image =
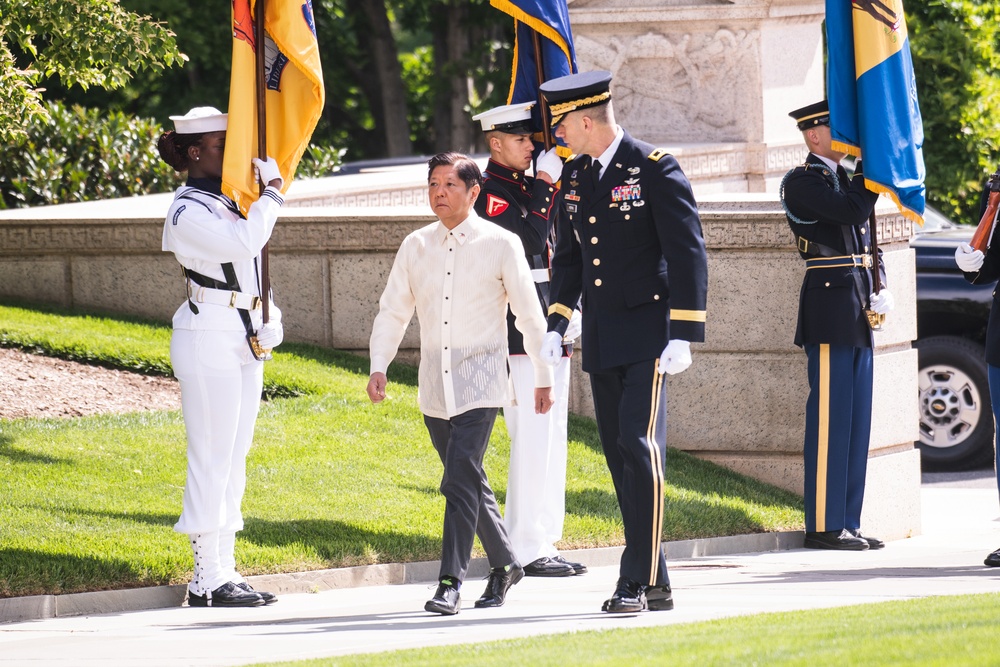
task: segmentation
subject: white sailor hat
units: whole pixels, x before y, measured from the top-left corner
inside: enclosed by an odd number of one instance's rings
[[[513,134],[531,134],[533,131],[531,127],[531,109],[535,105],[534,101],[525,102],[497,107],[473,116],[472,121],[480,121],[484,132],[497,131]]]
[[[224,113],[213,107],[195,107],[183,116],[168,116],[174,123],[176,134],[199,134],[227,130],[228,114]]]

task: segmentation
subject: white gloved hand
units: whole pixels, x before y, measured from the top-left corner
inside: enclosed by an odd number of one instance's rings
[[[967,243],[962,243],[956,248],[955,255],[955,261],[959,268],[964,272],[974,272],[979,271],[983,264],[984,260],[984,252],[974,249]]]
[[[582,334],[582,313],[578,310],[574,310],[571,317],[565,333],[564,332],[563,339],[564,342],[571,342],[576,340]]]
[[[536,160],[535,173],[538,178],[543,172],[548,175],[550,180],[554,183],[560,179],[564,165],[563,160],[558,156],[555,146],[547,151],[542,152]]]
[[[276,161],[273,157],[268,157],[266,161],[254,157],[252,161],[254,168],[255,177],[266,185],[270,184],[271,181],[276,179],[281,182],[275,187],[280,189],[283,184],[283,179]]]
[[[279,322],[271,321],[261,327],[257,333],[257,339],[258,343],[262,348],[269,349],[273,349],[280,345],[283,340],[283,325]]]
[[[870,295],[870,306],[872,311],[878,314],[886,314],[894,308],[894,298],[891,292],[887,289],[882,289],[879,293]]]
[[[690,342],[677,339],[671,339],[664,349],[660,357],[658,370],[660,374],[666,373],[671,375],[679,373],[687,369],[692,363],[692,359],[690,351]]]
[[[540,351],[540,355],[543,361],[551,366],[557,365],[562,356],[562,337],[558,332],[550,331],[545,334]]]

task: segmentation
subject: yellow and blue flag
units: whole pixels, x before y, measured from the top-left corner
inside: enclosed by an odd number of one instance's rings
[[[511,84],[507,104],[513,104],[539,100],[538,85],[537,61],[533,43],[533,32],[538,33],[541,39],[542,82],[578,72],[566,0],[490,0],[492,6],[513,17],[515,21],[515,40]],[[532,110],[534,127],[541,128],[540,110],[537,104]]]
[[[866,186],[873,191],[886,194],[892,198],[905,216],[921,224],[925,203],[925,168],[922,153],[923,131],[902,0],[826,0],[826,23],[828,50],[828,98],[830,109],[830,122],[834,148],[862,158]]]
[[[299,162],[308,145],[325,103],[325,92],[311,0],[265,0],[264,11],[265,44],[256,44],[252,12],[253,0],[233,0],[233,33],[232,72],[228,113],[228,124],[223,171],[223,192],[234,200],[245,215],[250,205],[259,197],[259,188],[252,169],[251,159],[257,156],[257,124],[255,55],[257,47],[265,50],[266,147],[268,155],[276,160],[284,181],[282,190],[287,192]]]

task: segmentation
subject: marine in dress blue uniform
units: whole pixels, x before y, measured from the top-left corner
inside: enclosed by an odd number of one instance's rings
[[[703,342],[706,316],[707,262],[700,221],[690,185],[675,159],[664,150],[634,139],[616,124],[611,103],[610,72],[589,72],[547,81],[540,88],[550,108],[557,135],[578,155],[564,166],[549,315],[549,331],[561,334],[566,329],[574,304],[582,297],[582,367],[590,376],[600,437],[622,514],[626,543],[615,593],[603,605],[606,612],[672,609],[673,602],[662,545],[666,435],[666,394],[663,372],[682,372],[690,363],[689,342]],[[551,332],[545,344],[558,341]]]
[[[563,357],[554,369],[553,408],[545,414],[537,414],[533,409],[534,376],[531,361],[526,352],[522,335],[515,326],[513,313],[507,308],[508,367],[514,392],[514,404],[504,408],[504,417],[511,440],[511,451],[504,519],[509,538],[527,576],[571,576],[588,571],[582,563],[566,561],[554,545],[562,538],[564,520],[571,340],[565,347]],[[532,141],[531,110],[535,103],[528,102],[497,107],[474,116],[473,120],[480,122],[491,156],[485,172],[483,189],[475,203],[475,209],[479,216],[514,233],[521,239],[534,282],[542,314],[548,310],[550,242],[558,187],[555,182],[560,176],[563,163],[554,150],[541,154],[535,168],[535,178],[526,175],[525,170],[531,166],[534,145]]]
[[[807,400],[804,442],[806,548],[860,550],[885,546],[879,539],[862,535],[860,528],[871,426],[873,367],[873,333],[866,310],[884,311],[892,308],[892,296],[884,288],[879,295],[872,295],[872,230],[869,219],[879,196],[865,187],[860,161],[852,180],[839,162],[845,155],[832,149],[826,100],[791,112],[810,150],[805,163],[791,170],[782,181],[781,198],[801,256],[807,263],[800,295],[795,343],[807,353],[810,392]],[[884,264],[879,253],[878,267],[885,285]]]

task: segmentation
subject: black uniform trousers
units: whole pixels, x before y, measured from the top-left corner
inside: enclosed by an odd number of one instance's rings
[[[806,343],[804,348],[807,355],[810,392],[807,400],[804,445],[804,497],[806,532],[816,532],[860,529],[871,428],[873,373],[873,349],[841,345]]]
[[[469,410],[450,419],[441,419],[424,415],[424,420],[433,444],[444,466],[440,490],[446,500],[442,545],[440,578],[453,577],[461,581],[466,578],[475,536],[478,535],[489,560],[491,568],[503,567],[514,562],[516,558],[504,527],[501,514],[483,466],[484,456],[499,408],[478,408]]]
[[[590,373],[597,422],[605,458],[612,477],[623,520],[626,544],[620,565],[620,575],[645,585],[669,585],[662,540],[665,480],[666,428],[666,397],[664,376],[657,371],[658,358]]]

